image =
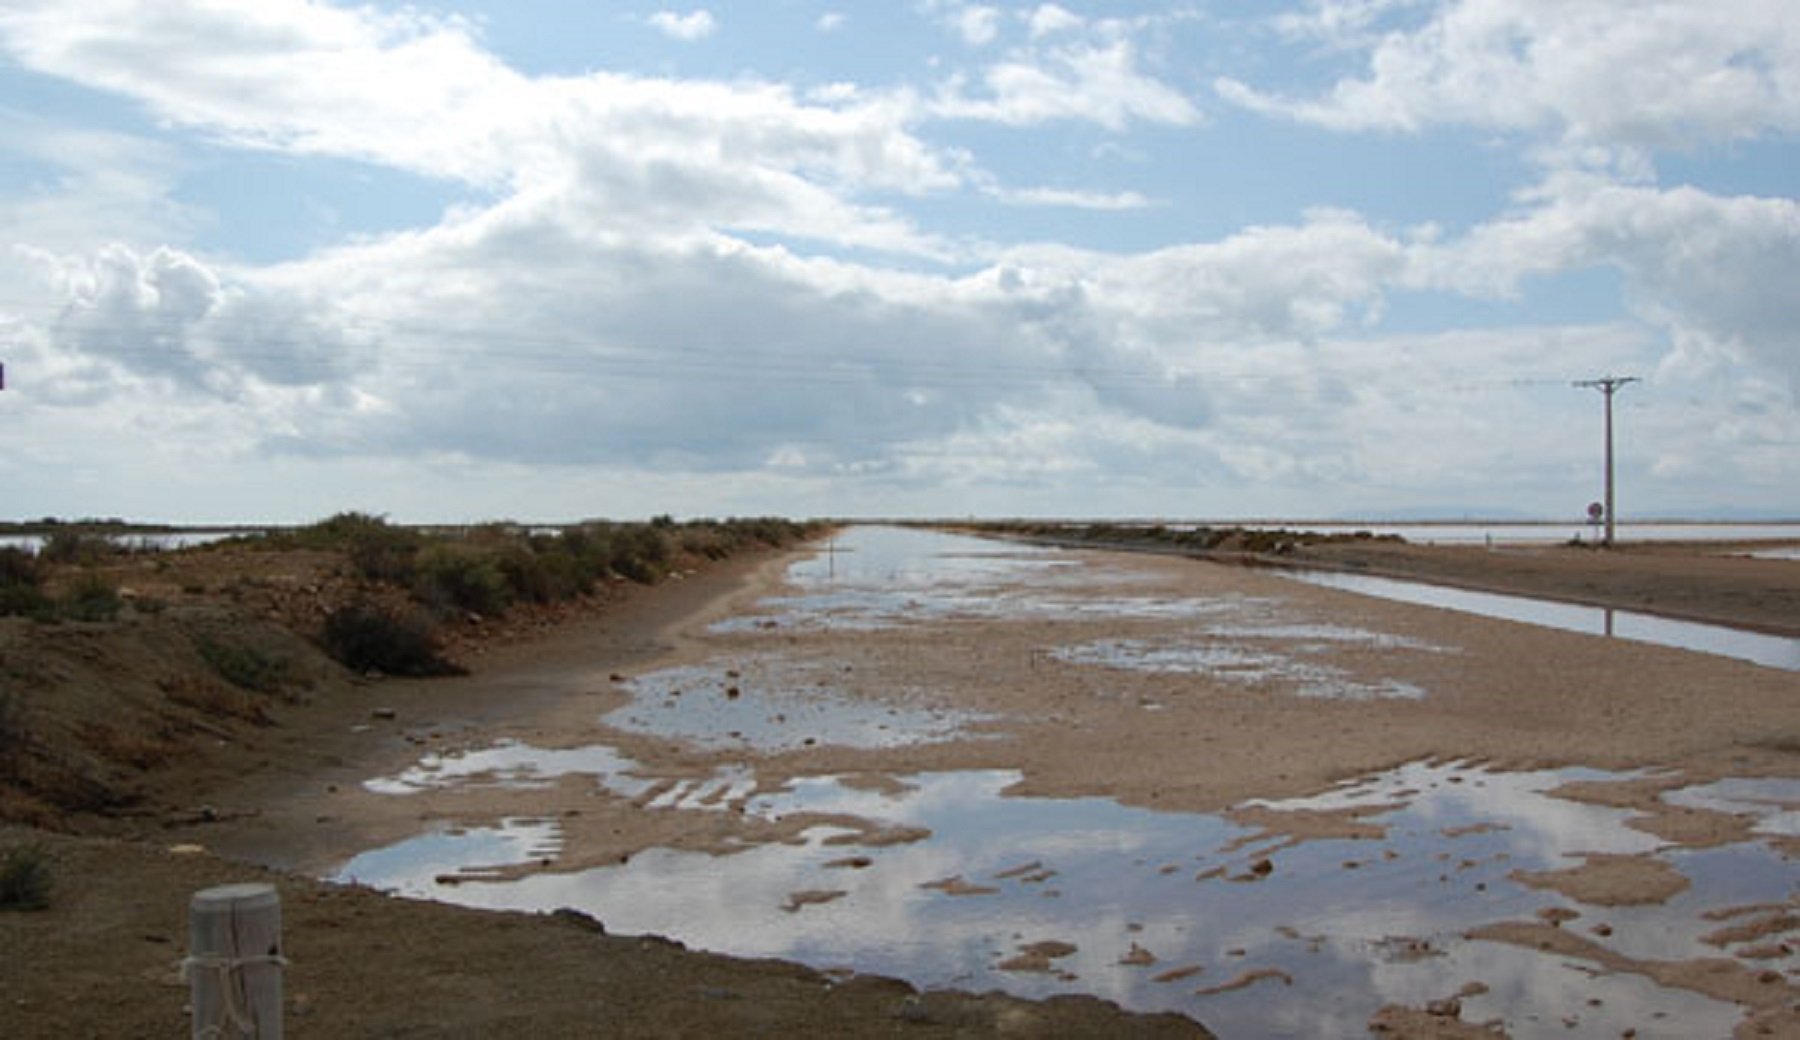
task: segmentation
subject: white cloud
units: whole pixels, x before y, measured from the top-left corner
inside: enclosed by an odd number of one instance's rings
[[[270,0],[250,8],[190,3],[180,5],[104,0],[75,10],[55,3],[24,3],[0,13],[0,40],[22,65],[136,99],[166,121],[202,129],[236,145],[359,158],[433,175],[486,183],[501,182],[514,166],[513,156],[528,143],[517,130],[536,122],[523,114],[541,111],[526,81],[478,48],[465,24],[418,15],[343,10],[301,0]]]
[[[957,10],[952,17],[952,23],[966,44],[977,47],[990,45],[999,35],[1001,13],[995,7],[976,5]]]
[[[717,27],[715,19],[708,10],[699,9],[686,14],[678,14],[667,11],[660,11],[649,16],[646,20],[648,24],[672,38],[685,41],[695,41],[711,35]]]
[[[0,40],[33,67],[139,99],[168,121],[221,136],[231,144],[368,160],[429,176],[523,192],[554,191],[589,204],[588,215],[638,229],[655,221],[679,233],[713,225],[768,231],[857,246],[934,254],[942,250],[892,212],[853,201],[861,191],[928,192],[957,187],[960,159],[935,151],[907,129],[916,107],[905,97],[802,101],[779,85],[657,80],[599,73],[577,78],[527,80],[480,51],[461,23],[335,9],[283,0],[242,10],[183,7],[160,15],[127,5],[68,14],[59,7],[30,7],[0,17]]]
[[[963,80],[952,80],[936,100],[932,109],[940,117],[992,121],[1016,127],[1063,119],[1091,121],[1116,131],[1135,121],[1174,125],[1192,125],[1201,119],[1198,110],[1182,93],[1139,70],[1136,51],[1130,42],[1122,39],[1100,44],[1073,44],[1039,52],[1023,52],[987,68],[982,75],[983,94],[973,94]]]
[[[939,232],[907,204],[925,195],[1125,213],[1164,203],[1138,191],[1002,184],[967,153],[932,142],[929,119],[991,121],[1014,129],[1063,119],[1107,128],[1108,147],[1137,147],[1122,131],[1198,125],[1198,108],[1161,78],[1128,26],[1088,24],[1054,4],[999,24],[1031,39],[934,96],[839,83],[802,93],[780,83],[666,80],[615,74],[528,78],[499,62],[463,22],[279,0],[241,8],[114,2],[94,5],[13,5],[0,15],[0,45],[22,65],[137,101],[167,130],[156,142],[0,111],[6,150],[43,188],[0,196],[7,232],[0,325],[29,433],[0,476],[103,457],[107,439],[197,457],[252,482],[257,465],[380,476],[397,459],[440,470],[436,492],[452,487],[455,465],[517,489],[536,465],[593,492],[584,468],[639,487],[742,503],[761,485],[841,512],[831,489],[897,505],[932,488],[994,512],[1093,502],[1098,512],[1153,511],[1168,487],[1194,487],[1193,512],[1228,512],[1201,489],[1258,493],[1258,509],[1321,510],[1312,494],[1480,497],[1499,472],[1513,493],[1553,500],[1591,470],[1588,445],[1572,443],[1561,404],[1503,386],[1518,373],[1638,372],[1706,399],[1629,416],[1651,472],[1698,484],[1791,485],[1800,359],[1786,339],[1800,323],[1787,274],[1800,268],[1797,203],[1558,172],[1465,232],[1392,229],[1373,217],[1332,208],[1137,253],[1039,243],[1001,246]],[[353,240],[276,267],[235,266],[178,243],[196,214],[170,202],[186,159],[241,147],[355,159],[478,187],[436,227]],[[1632,135],[1601,119],[1610,100],[1543,89],[1478,106],[1461,70],[1423,60],[1413,79],[1382,58],[1361,96],[1330,94],[1314,117],[1345,126],[1391,105],[1393,127],[1456,121],[1613,151]],[[1404,294],[1516,298],[1543,280],[1596,267],[1620,271],[1628,306],[1618,321],[1416,335],[1383,333],[1379,317]],[[1425,14],[1411,4],[1317,4],[1286,30],[1404,56],[1483,9],[1473,1]],[[1494,85],[1547,81],[1569,61],[1523,42],[1507,67],[1489,36],[1465,25],[1456,37]],[[1563,25],[1549,6],[1523,5],[1535,33]],[[1300,110],[1245,88],[1245,101],[1296,116]],[[1768,112],[1743,122],[1765,134],[1785,125]],[[129,479],[96,463],[81,480]],[[1753,61],[1755,83],[1789,75]],[[1652,17],[1638,34],[1659,41],[1667,26]]]
[[[182,160],[174,150],[161,143],[123,133],[55,126],[40,117],[0,107],[0,156],[19,164],[16,183],[27,191],[0,195],[0,225],[10,229],[10,239],[55,251],[85,248],[98,238],[153,242],[183,235],[203,221],[203,215],[169,197],[182,172]]]
[[[996,188],[991,191],[995,197],[1008,204],[1038,206],[1057,206],[1100,211],[1125,211],[1145,208],[1154,205],[1154,201],[1135,191],[1105,193],[1040,187],[1016,189]]]
[[[1086,23],[1079,16],[1056,4],[1039,4],[1027,16],[1029,36],[1035,39],[1059,33],[1076,31]]]
[[[833,33],[843,28],[848,23],[848,18],[843,12],[832,11],[821,14],[815,24],[819,32],[826,33]]]
[[[1617,153],[1731,141],[1800,129],[1800,22],[1787,5],[1759,0],[1660,0],[1623,7],[1609,0],[1455,0],[1437,7],[1424,23],[1373,31],[1379,19],[1397,10],[1409,13],[1413,5],[1378,2],[1314,4],[1311,16],[1281,22],[1291,29],[1300,24],[1368,53],[1366,73],[1339,80],[1320,97],[1292,99],[1223,77],[1214,84],[1222,97],[1255,110],[1337,129],[1415,132],[1442,123],[1537,135],[1558,143],[1563,158],[1595,146]]]
[[[1413,278],[1473,294],[1507,294],[1528,277],[1601,266],[1616,268],[1625,275],[1630,302],[1644,319],[1668,330],[1677,355],[1690,367],[1731,360],[1752,360],[1784,376],[1800,392],[1800,354],[1792,346],[1792,330],[1800,325],[1800,301],[1780,272],[1800,271],[1800,203],[1785,198],[1721,197],[1690,187],[1668,189],[1623,185],[1589,174],[1555,175],[1525,198],[1535,204],[1523,213],[1479,226],[1463,239],[1440,247],[1422,246],[1414,257]]]

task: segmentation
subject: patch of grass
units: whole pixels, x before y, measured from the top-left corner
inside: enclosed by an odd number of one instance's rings
[[[34,911],[46,909],[49,905],[53,876],[48,855],[38,845],[10,848],[0,859],[0,910]]]
[[[351,669],[361,672],[373,671],[396,676],[423,677],[460,674],[462,670],[442,657],[435,637],[429,625],[417,617],[398,618],[371,603],[357,603],[335,610],[326,620],[322,634],[322,644],[329,655]]]
[[[43,569],[36,556],[21,549],[0,547],[0,616],[17,615],[41,617],[51,610],[51,603],[43,588]]]
[[[29,740],[29,732],[26,720],[25,693],[8,685],[0,684],[0,778],[14,775]],[[5,677],[0,677],[0,683],[5,683]]]
[[[128,765],[141,770],[151,769],[168,760],[176,748],[166,736],[125,730],[100,722],[90,722],[80,726],[81,740],[100,757],[110,762]]]
[[[197,637],[195,641],[196,650],[220,678],[240,688],[262,693],[278,693],[290,677],[291,669],[289,662],[269,655],[251,646],[221,641],[206,637]]]
[[[169,702],[190,708],[212,717],[226,716],[246,720],[258,725],[269,725],[273,721],[258,701],[239,689],[217,680],[201,677],[183,675],[159,682],[159,686]]]
[[[104,621],[116,618],[122,606],[122,600],[113,584],[101,575],[94,573],[83,573],[76,578],[65,594],[59,608],[59,614],[71,620],[84,621]]]

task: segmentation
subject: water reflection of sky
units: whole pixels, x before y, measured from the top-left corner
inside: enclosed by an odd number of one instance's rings
[[[1800,671],[1800,639],[1714,625],[1674,620],[1636,612],[1468,590],[1361,574],[1298,570],[1279,572],[1282,576],[1308,583],[1363,594],[1589,634],[1655,644],[1741,659],[1772,668]]]
[[[1075,991],[1097,994],[1137,1009],[1182,1011],[1226,1035],[1356,1035],[1381,1003],[1438,999],[1478,980],[1489,992],[1465,1000],[1466,1018],[1503,1017],[1513,1036],[1616,1036],[1662,1013],[1692,1035],[1725,1035],[1739,1016],[1733,1007],[1625,975],[1594,978],[1579,962],[1460,936],[1481,923],[1529,918],[1544,907],[1571,907],[1583,915],[1571,929],[1604,922],[1613,932],[1606,944],[1632,956],[1674,960],[1721,955],[1701,939],[1720,925],[1701,916],[1707,908],[1797,898],[1792,866],[1761,842],[1661,854],[1695,883],[1665,906],[1586,907],[1510,879],[1512,871],[1565,869],[1586,852],[1636,853],[1656,850],[1659,841],[1624,824],[1630,812],[1553,798],[1544,792],[1569,779],[1606,779],[1593,771],[1502,773],[1421,762],[1313,799],[1258,804],[1277,810],[1371,807],[1388,834],[1381,840],[1309,840],[1290,846],[1217,815],[1150,812],[1101,799],[1043,800],[1001,796],[1019,775],[1001,771],[913,775],[897,793],[847,787],[826,776],[799,780],[778,793],[755,793],[747,776],[739,776],[743,812],[772,819],[802,812],[848,813],[888,824],[929,828],[929,839],[887,847],[844,844],[842,828],[816,827],[803,844],[758,846],[724,857],[659,849],[603,869],[436,886],[432,879],[459,869],[441,833],[366,853],[339,871],[368,884],[469,905],[539,911],[569,906],[594,914],[614,932],[663,934],[705,949],[900,976],[925,987],[998,988],[1028,997]],[[519,832],[509,845],[471,828],[464,869],[528,862],[553,845],[539,821],[513,821],[495,830]],[[1077,946],[1047,974],[1005,970],[1000,963],[1046,939]],[[1235,992],[1196,995],[1254,968],[1286,972]],[[1136,947],[1156,957],[1154,965],[1120,963]],[[1204,970],[1180,980],[1156,981],[1165,973],[1193,965]],[[546,769],[565,768],[573,759],[544,758]]]
[[[1131,572],[1079,566],[1075,557],[1054,549],[1003,543],[915,528],[855,527],[788,569],[787,581],[797,592],[763,599],[752,612],[714,623],[711,632],[738,633],[772,629],[814,631],[877,631],[907,624],[958,618],[1033,620],[1097,617],[1139,620],[1169,620],[1240,615],[1268,606],[1268,601],[1239,596],[1180,598],[1132,593],[1143,578]]]
[[[773,754],[821,744],[868,749],[897,747],[960,737],[984,716],[942,707],[904,706],[850,697],[841,687],[842,671],[760,655],[735,658],[730,667],[711,665],[673,667],[645,674],[631,681],[632,702],[603,716],[603,723],[625,731],[653,734],[712,750],[738,748]]]
[[[1101,799],[1045,800],[1003,796],[1020,777],[1009,770],[911,775],[895,790],[848,786],[829,776],[799,778],[765,791],[750,763],[689,777],[655,777],[608,746],[554,750],[509,743],[426,758],[402,774],[368,782],[382,794],[489,784],[528,791],[585,776],[600,790],[662,812],[735,812],[771,819],[805,812],[859,817],[892,828],[927,828],[930,837],[898,844],[858,844],[865,832],[820,825],[795,844],[752,845],[725,857],[651,848],[614,867],[556,873],[555,864],[506,882],[482,877],[482,868],[525,867],[561,853],[556,822],[527,818],[427,835],[355,857],[337,876],[445,901],[516,910],[584,909],[616,932],[664,934],[700,948],[897,976],[926,987],[997,988],[1028,997],[1090,992],[1135,1009],[1185,1012],[1226,1036],[1361,1036],[1371,1013],[1387,1002],[1421,1005],[1479,983],[1487,989],[1464,997],[1464,1020],[1502,1019],[1513,1037],[1659,1035],[1658,1025],[1679,1024],[1679,1035],[1727,1035],[1741,1016],[1737,1007],[1533,949],[1462,938],[1469,929],[1554,908],[1581,915],[1564,925],[1627,956],[1672,961],[1737,955],[1707,941],[1721,926],[1705,914],[1719,907],[1800,902],[1793,866],[1763,839],[1706,850],[1674,850],[1627,824],[1631,811],[1553,798],[1545,792],[1570,779],[1617,779],[1591,770],[1502,773],[1451,764],[1414,763],[1309,799],[1260,804],[1268,810],[1363,810],[1386,831],[1380,841],[1259,836],[1228,816],[1150,812]],[[1076,641],[1055,653],[1082,666],[1203,672],[1339,696],[1417,696],[1401,683],[1349,674],[1333,655],[1439,654],[1454,650],[1296,614],[1277,599],[1159,596],[1131,571],[1071,565],[1072,556],[919,530],[856,528],[789,572],[794,591],[714,630],[881,628],[953,617],[1175,622],[1124,638]],[[639,675],[625,685],[633,700],[604,718],[608,725],[715,748],[786,752],[813,742],[865,748],[964,737],[985,720],[935,707],[935,690],[884,689],[884,702],[862,701],[839,669],[734,635],[730,658]],[[1694,882],[1664,905],[1596,907],[1520,883],[1513,872],[1563,870],[1596,853],[1656,856]],[[1800,781],[1723,781],[1668,793],[1668,802],[1755,816],[1759,835],[1794,834]],[[1055,940],[1075,946],[1040,973],[1001,966],[1032,944]],[[1751,963],[1754,968],[1800,972],[1800,954]],[[1265,973],[1244,988],[1206,994],[1248,972]]]

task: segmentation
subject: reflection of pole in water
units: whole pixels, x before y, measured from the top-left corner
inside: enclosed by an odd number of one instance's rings
[[[1608,637],[1614,636],[1614,617],[1615,611],[1609,607],[1604,609],[1604,634]]]

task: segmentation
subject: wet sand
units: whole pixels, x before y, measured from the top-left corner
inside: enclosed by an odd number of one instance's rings
[[[548,749],[609,745],[636,763],[633,774],[664,794],[726,767],[752,765],[756,790],[775,790],[797,777],[833,774],[874,788],[917,772],[1008,769],[1023,777],[1009,793],[1050,797],[1100,796],[1151,809],[1219,813],[1245,801],[1315,794],[1344,781],[1419,760],[1474,762],[1497,770],[1576,765],[1616,770],[1652,768],[1670,789],[1719,777],[1800,777],[1800,676],[1733,660],[1498,621],[1296,584],[1254,569],[1138,555],[1075,552],[1076,569],[1056,594],[1078,609],[1026,617],[969,613],[855,633],[791,624],[772,614],[762,624],[715,632],[706,626],[783,592],[789,559],[777,558],[645,599],[629,623],[571,623],[544,640],[494,651],[472,677],[445,682],[384,684],[373,694],[392,719],[325,719],[292,735],[306,753],[211,796],[227,822],[172,833],[229,854],[319,875],[358,851],[443,823],[467,825],[519,815],[559,819],[564,842],[549,869],[560,873],[624,861],[651,848],[715,850],[792,838],[820,821],[802,816],[775,822],[740,813],[679,813],[650,808],[655,796],[596,799],[592,785],[568,779],[542,789],[458,785],[394,797],[363,788],[368,776],[397,774],[424,752],[449,753],[508,739]],[[679,665],[697,669],[686,696],[756,696],[770,656],[847,697],[904,711],[980,714],[959,740],[858,748],[798,731],[780,748],[707,747],[601,721],[633,701],[634,681]],[[1667,871],[1600,859],[1533,882],[1595,902],[1668,899]],[[1640,787],[1599,785],[1568,794],[1600,804],[1638,805],[1669,844],[1699,846],[1732,832],[1726,814],[1672,811]],[[1222,603],[1234,669],[1109,667],[1174,651]],[[1353,813],[1239,814],[1274,840],[1333,836],[1358,825]],[[1718,562],[1667,562],[1650,567],[1665,589],[1651,599],[1685,601],[1687,617],[1725,612],[1683,583]],[[1800,992],[1781,972],[1726,997],[1777,1024]],[[1756,577],[1736,582],[1742,599],[1766,603],[1791,593],[1792,563],[1754,560]],[[1199,614],[1164,616],[1118,608],[1152,601],[1194,604]],[[1657,967],[1676,984],[1700,989],[1713,967]],[[1539,941],[1524,925],[1487,936],[1506,943]],[[1591,584],[1593,566],[1580,562],[1560,580]],[[822,890],[796,892],[796,908],[834,898]],[[1316,638],[1319,626],[1382,638]],[[1041,948],[1020,955],[1051,969],[1056,960]]]

